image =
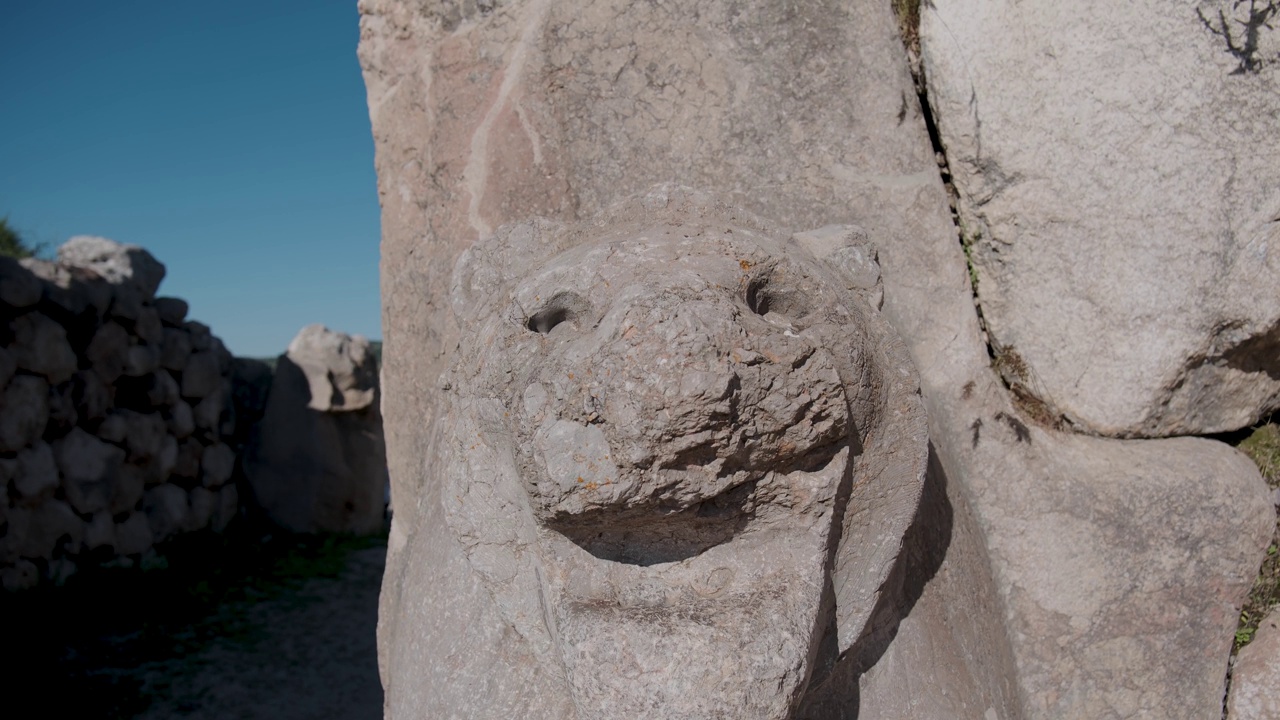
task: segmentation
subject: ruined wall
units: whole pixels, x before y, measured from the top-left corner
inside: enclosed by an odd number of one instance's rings
[[[176,298],[155,296],[165,268],[144,250],[99,238],[79,237],[60,247],[58,261],[0,259],[0,480],[6,491],[0,506],[0,576],[6,589],[30,587],[44,581],[61,581],[81,567],[103,563],[132,564],[158,544],[183,533],[223,530],[240,509],[237,491],[231,480],[236,461],[237,426],[232,397],[233,357],[206,325],[186,319],[188,303]]]

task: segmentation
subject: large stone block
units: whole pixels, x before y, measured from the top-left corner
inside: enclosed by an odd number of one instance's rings
[[[58,259],[61,264],[91,269],[112,284],[136,287],[145,299],[152,300],[165,274],[165,267],[143,248],[135,245],[121,244],[106,238],[90,236],[75,236],[58,248]]]
[[[386,488],[386,455],[377,403],[358,410],[342,410],[339,405],[333,412],[322,412],[309,407],[313,396],[307,373],[286,355],[280,357],[263,417],[244,453],[244,469],[257,502],[272,521],[294,532],[333,532],[375,533],[383,526]],[[338,366],[342,359],[334,358],[331,363]]]
[[[320,411],[333,412],[357,410],[369,407],[376,399],[378,369],[369,341],[362,336],[353,336],[332,331],[320,324],[314,324],[303,328],[289,344],[286,355],[306,376],[310,389],[309,408]]]
[[[1055,3],[1008,0],[946,0],[924,6],[920,33],[930,97],[960,199],[959,210],[977,277],[982,310],[1008,379],[1090,432],[1126,437],[1211,433],[1244,427],[1280,403],[1280,306],[1272,300],[1280,275],[1280,145],[1275,142],[1275,118],[1280,112],[1280,32],[1274,28],[1275,3],[1226,0]]]

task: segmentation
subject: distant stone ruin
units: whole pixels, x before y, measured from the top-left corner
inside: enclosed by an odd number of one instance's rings
[[[188,304],[179,298],[155,296],[166,269],[144,249],[81,235],[60,247],[57,261],[0,258],[0,481],[8,488],[0,508],[0,576],[6,589],[28,588],[43,581],[61,582],[83,564],[133,564],[155,545],[183,533],[223,530],[239,511],[239,499],[232,478],[236,462],[236,415],[232,398],[233,357],[207,326],[187,319]]]

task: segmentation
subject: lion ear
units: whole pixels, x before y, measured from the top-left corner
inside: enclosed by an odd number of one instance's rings
[[[519,279],[546,260],[564,250],[569,241],[561,223],[542,219],[500,226],[491,236],[476,241],[461,254],[454,266],[450,296],[451,306],[460,323],[467,323],[488,315],[506,303],[512,290]]]
[[[883,292],[877,251],[865,230],[855,225],[829,225],[818,229],[793,234],[788,241],[788,245],[799,246],[820,261],[846,289],[863,297],[878,311],[883,305]]]

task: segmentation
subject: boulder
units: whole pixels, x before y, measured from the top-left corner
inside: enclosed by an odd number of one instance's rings
[[[59,472],[51,446],[43,442],[38,443],[19,452],[16,459],[17,465],[13,480],[13,486],[25,504],[38,504],[39,501],[52,494],[59,484]]]
[[[36,305],[41,299],[43,292],[43,284],[39,278],[17,260],[9,257],[0,257],[0,303],[16,309],[23,309]]]
[[[186,318],[189,308],[188,304],[185,300],[174,297],[158,297],[153,301],[153,305],[161,321],[165,326],[173,328],[181,327]]]
[[[18,316],[9,325],[14,339],[8,349],[19,369],[42,375],[53,384],[60,384],[70,379],[77,369],[77,357],[67,338],[66,332],[60,324],[38,312],[31,312]]]
[[[1268,720],[1280,717],[1280,696],[1276,692],[1280,685],[1280,622],[1272,611],[1260,624],[1251,642],[1240,650],[1235,660],[1230,691],[1227,704],[1227,719],[1232,720]]]
[[[125,459],[125,452],[120,448],[105,442],[77,427],[65,437],[55,442],[53,448],[55,458],[63,479],[63,487],[68,500],[77,511],[89,515],[108,507],[114,494],[117,475]]]
[[[987,329],[1007,381],[1090,433],[1118,436],[1161,436],[1215,433],[1245,427],[1280,403],[1280,304],[1267,301],[1280,279],[1280,144],[1274,143],[1280,34],[1269,29],[1276,4],[1214,0],[1176,5],[1150,0],[1119,4],[1102,1],[1029,7],[1015,0],[956,0],[922,11],[920,34],[929,95],[959,197],[959,213]]]
[[[207,488],[217,488],[229,481],[235,469],[236,453],[232,448],[223,443],[216,443],[205,448],[201,460],[201,476],[202,484]]]
[[[9,529],[5,543],[13,543],[18,555],[31,559],[50,559],[60,546],[75,552],[81,547],[86,523],[79,518],[69,505],[59,500],[50,499],[34,507],[29,508],[19,507],[9,511]]]
[[[120,377],[129,361],[130,339],[126,329],[114,322],[105,322],[95,333],[85,351],[85,356],[104,383],[112,384]]]
[[[196,430],[192,408],[186,402],[178,401],[165,412],[169,433],[179,439],[187,438]]]
[[[164,368],[171,371],[180,372],[184,370],[192,352],[190,337],[187,332],[181,329],[164,327],[160,365]]]
[[[377,377],[378,370],[369,341],[363,337],[334,332],[319,324],[313,324],[302,329],[289,345],[286,355],[306,376],[310,389],[309,408],[320,411],[345,411],[362,409],[370,406],[376,399]]]
[[[89,236],[75,236],[58,248],[58,261],[66,265],[91,269],[111,283],[117,285],[128,285],[138,289],[146,300],[152,299],[165,275],[165,267],[143,248],[135,245],[121,244],[105,238]]]
[[[0,452],[15,452],[36,442],[42,435],[49,417],[48,396],[48,383],[42,378],[29,375],[17,375],[9,382],[8,386],[0,396]]]
[[[186,366],[182,371],[181,388],[182,397],[192,400],[200,400],[218,391],[221,387],[222,378],[217,355],[212,352],[206,350],[193,353],[188,359]]]
[[[133,325],[133,331],[135,335],[148,345],[161,346],[164,339],[164,327],[157,308],[151,307],[144,307],[140,311]]]
[[[263,418],[245,452],[243,466],[256,500],[272,521],[293,532],[349,532],[361,534],[375,533],[382,527],[385,501],[386,464],[380,417],[376,403],[361,410],[324,413],[311,408],[312,390],[305,372],[285,355],[279,361]]]
[[[188,495],[182,488],[172,484],[160,484],[146,491],[143,503],[147,519],[154,541],[158,543],[185,529],[190,511]]]

